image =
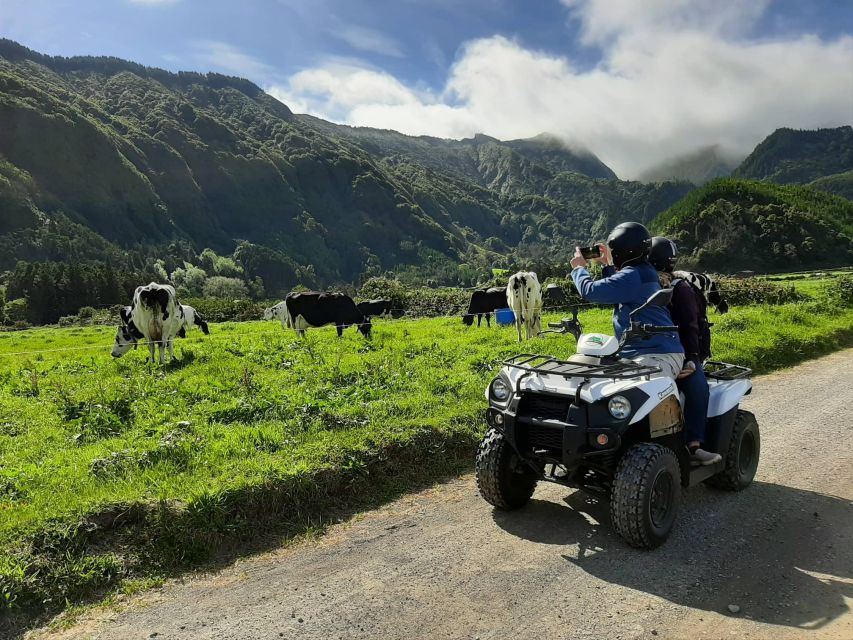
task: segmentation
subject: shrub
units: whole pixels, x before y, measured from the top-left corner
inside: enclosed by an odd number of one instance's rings
[[[405,310],[409,293],[406,288],[399,280],[381,277],[374,277],[367,280],[362,287],[358,294],[359,298],[366,300],[370,299],[383,298],[390,299],[393,308]]]
[[[18,298],[7,302],[4,309],[7,322],[16,326],[21,322],[27,322],[28,318],[28,304],[26,299],[22,298]]]
[[[845,306],[853,306],[853,276],[841,276],[831,280],[824,284],[823,291],[824,295],[833,303]]]
[[[187,298],[181,302],[193,307],[209,322],[241,321],[258,320],[262,318],[264,305],[247,299],[232,300],[209,298]]]
[[[807,296],[797,290],[794,285],[780,285],[765,280],[749,279],[717,278],[716,281],[724,299],[732,306],[740,306],[758,304],[783,304],[795,302],[801,302],[807,300]]]

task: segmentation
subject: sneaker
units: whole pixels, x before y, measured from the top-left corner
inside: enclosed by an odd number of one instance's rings
[[[719,454],[706,451],[698,447],[692,454],[693,459],[694,459],[704,466],[710,465],[721,461],[723,457]]]

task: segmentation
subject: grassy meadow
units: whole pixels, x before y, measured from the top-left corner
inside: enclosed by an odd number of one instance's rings
[[[339,341],[333,327],[311,330],[303,341],[273,321],[212,324],[210,337],[195,331],[175,346],[179,361],[162,367],[144,362],[148,351],[140,348],[115,361],[109,353],[114,331],[106,327],[46,328],[0,334],[0,618],[21,611],[53,611],[137,580],[162,576],[248,548],[265,534],[279,543],[284,536],[322,525],[328,518],[360,508],[470,465],[475,445],[483,431],[484,388],[501,359],[524,350],[568,356],[575,350],[572,336],[548,335],[518,346],[513,328],[465,328],[458,317],[375,322],[371,342],[350,328]],[[715,357],[751,366],[759,373],[786,366],[853,343],[853,307],[832,308],[818,300],[799,304],[744,306],[713,318]],[[610,331],[610,311],[591,308],[580,315],[587,331]]]

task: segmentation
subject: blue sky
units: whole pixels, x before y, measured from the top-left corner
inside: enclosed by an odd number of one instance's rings
[[[770,132],[739,128],[721,136],[713,113],[685,119],[673,111],[677,124],[661,127],[660,107],[685,79],[678,68],[679,58],[713,85],[720,74],[722,87],[750,89],[757,74],[763,90],[790,97],[793,89],[814,89],[811,66],[826,68],[835,74],[835,90],[822,85],[818,95],[768,117],[764,110],[753,120],[810,127],[834,124],[853,120],[853,71],[843,72],[845,58],[853,70],[853,1],[832,0],[243,0],[4,0],[0,9],[0,34],[41,52],[57,55],[112,55],[172,70],[210,70],[248,77],[296,109],[343,122],[395,128],[409,132],[458,137],[480,130],[501,137],[532,135],[546,129],[594,149],[622,173],[632,174],[664,153],[688,152],[692,146],[719,142],[739,150]],[[803,77],[761,84],[779,72],[771,68],[774,46],[798,56],[791,69]],[[734,118],[757,105],[766,110],[768,101],[753,95],[730,105],[723,99],[718,114]],[[631,136],[630,130],[644,124],[623,122],[638,115],[649,121],[648,136]],[[648,148],[652,134],[666,139],[658,152]],[[700,110],[705,109],[699,86],[690,88]],[[621,118],[614,127],[621,135],[602,133],[612,118]],[[636,103],[650,104],[647,114],[636,114]],[[736,69],[742,57],[750,69]]]

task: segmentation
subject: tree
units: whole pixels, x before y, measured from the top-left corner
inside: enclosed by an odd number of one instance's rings
[[[207,278],[207,274],[204,270],[185,261],[183,268],[177,268],[172,272],[171,279],[175,286],[178,295],[184,297],[196,297],[202,294],[204,285]]]
[[[214,276],[207,279],[204,284],[203,291],[203,296],[211,298],[234,299],[243,299],[248,298],[248,290],[245,283],[241,279],[221,276]]]

